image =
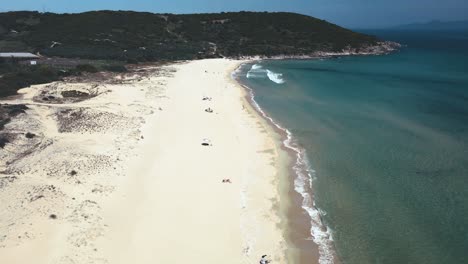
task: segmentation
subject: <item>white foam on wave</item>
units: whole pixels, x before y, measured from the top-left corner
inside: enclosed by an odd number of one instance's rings
[[[278,84],[283,84],[285,82],[283,78],[282,80],[282,75],[284,75],[280,73],[276,73],[269,70],[266,70],[268,78],[272,81]]]
[[[311,223],[310,235],[314,243],[318,245],[319,253],[319,264],[333,264],[334,256],[332,230],[323,224],[321,219],[321,215],[326,215],[323,211],[317,208],[310,193],[307,190],[312,188],[312,182],[315,176],[315,172],[308,163],[306,153],[304,149],[300,148],[294,140],[292,133],[277,123],[269,116],[262,109],[255,100],[255,95],[252,89],[246,86],[241,84],[249,93],[251,101],[254,107],[263,117],[271,122],[275,126],[286,134],[286,138],[283,142],[284,146],[296,153],[296,161],[293,167],[296,177],[294,181],[294,190],[301,195],[303,199],[301,206],[307,213],[309,215]],[[254,70],[260,70],[261,66],[257,65]],[[251,71],[256,64],[254,64],[249,72]]]
[[[301,195],[303,199],[302,203],[302,207],[308,214],[311,220],[311,230],[312,240],[318,245],[319,251],[319,263],[324,264],[333,264],[333,245],[332,230],[323,224],[321,219],[321,215],[324,215],[321,210],[317,208],[311,195],[307,190],[312,190],[312,183],[315,176],[315,172],[308,163],[308,161],[305,150],[299,147],[294,140],[292,133],[288,130],[280,126],[275,124],[279,128],[286,132],[287,137],[283,142],[285,147],[292,150],[296,153],[296,162],[293,167],[296,177],[294,181],[294,190]]]
[[[255,65],[252,65],[251,70],[262,69],[262,66],[257,64],[253,64]]]
[[[247,73],[246,77],[249,78],[263,78],[265,76],[266,72],[262,67],[261,65],[255,64],[253,65],[252,65],[250,70]]]
[[[251,69],[247,72],[246,77],[249,78],[267,78],[273,82],[278,83],[276,84],[281,84],[285,83],[284,79],[282,78],[283,74],[274,72],[270,70],[266,69],[264,69],[261,65],[257,64],[252,64]]]
[[[253,78],[261,78],[264,76],[261,74],[253,73],[249,71],[246,76],[246,77],[250,79]]]

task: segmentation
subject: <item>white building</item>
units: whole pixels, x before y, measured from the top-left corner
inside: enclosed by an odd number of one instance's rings
[[[0,58],[10,58],[27,59],[36,59],[40,58],[40,57],[34,54],[25,52],[6,52],[4,53],[0,52]]]

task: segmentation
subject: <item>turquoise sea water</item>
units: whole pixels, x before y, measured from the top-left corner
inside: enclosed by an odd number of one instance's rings
[[[323,223],[330,228],[337,254],[342,261],[349,264],[468,263],[468,34],[452,33],[431,33],[371,32],[382,38],[399,41],[407,46],[397,53],[384,56],[348,57],[320,60],[286,61],[265,61],[243,66],[239,74],[240,81],[251,88],[260,107],[279,124],[289,130],[299,145],[305,149],[310,166],[315,170],[313,185],[316,206],[321,210]]]

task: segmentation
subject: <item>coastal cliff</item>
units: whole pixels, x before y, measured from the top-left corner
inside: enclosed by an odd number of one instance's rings
[[[344,56],[354,56],[377,55],[383,55],[398,51],[402,46],[402,45],[396,42],[390,41],[380,41],[373,44],[366,46],[365,45],[359,48],[354,48],[350,46],[345,48],[340,51],[317,51],[307,54],[285,54],[270,56],[261,55],[251,56],[241,56],[235,58],[239,59],[255,60],[268,59],[309,59],[326,58]]]

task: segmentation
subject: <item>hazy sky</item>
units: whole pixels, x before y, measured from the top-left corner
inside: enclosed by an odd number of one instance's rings
[[[314,16],[346,27],[357,28],[365,27],[369,28],[380,27],[433,20],[463,20],[468,19],[468,0],[231,0],[227,1],[219,0],[1,0],[0,11],[27,10],[34,10],[65,13],[104,9],[111,10],[131,10],[170,13],[193,13],[249,10],[247,11],[285,11],[296,12]]]

